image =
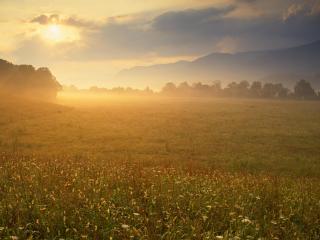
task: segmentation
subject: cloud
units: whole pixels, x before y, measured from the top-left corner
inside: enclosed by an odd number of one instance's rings
[[[232,11],[233,7],[218,9],[214,8],[192,9],[181,11],[169,11],[152,18],[147,15],[145,18],[141,16],[132,21],[108,21],[96,31],[83,36],[86,46],[82,51],[75,50],[74,53],[78,59],[89,58],[104,59],[108,58],[115,59],[141,57],[156,53],[160,57],[168,57],[185,55],[188,56],[197,56],[208,50],[208,42],[211,46],[210,51],[214,49],[214,42],[220,37],[212,35],[212,29],[211,25],[218,25],[218,23],[228,12]]]
[[[42,14],[38,16],[37,16],[30,20],[31,23],[37,23],[43,25],[54,24],[58,24],[76,27],[85,28],[95,28],[99,26],[99,24],[95,22],[85,20],[75,17],[68,17],[62,16],[58,14]]]
[[[312,17],[320,15],[320,2],[317,0],[305,0],[303,1],[297,2],[290,5],[287,10],[283,13],[283,20],[286,21],[293,17],[314,16]]]
[[[296,16],[301,13],[306,13],[306,8],[305,4],[297,3],[293,4],[292,4],[283,15],[283,20],[285,21],[292,17]]]
[[[76,50],[75,54],[78,59],[92,58],[95,59],[122,59],[147,56],[154,52],[163,57],[187,55],[188,56],[197,56],[217,51],[230,52],[268,48],[277,48],[296,45],[305,43],[320,39],[320,34],[318,30],[320,19],[309,16],[306,16],[302,19],[283,22],[280,16],[264,16],[253,20],[245,18],[241,19],[228,17],[229,13],[235,10],[235,5],[219,9],[214,8],[194,9],[189,9],[181,11],[172,11],[166,12],[157,16],[152,19],[147,18],[139,21],[129,21],[122,23],[116,22],[107,22],[96,31],[85,36],[86,46],[82,51]]]
[[[160,59],[173,59],[177,56],[198,56],[208,54],[212,52],[231,52],[288,47],[314,41],[320,38],[319,26],[320,20],[319,16],[314,14],[299,14],[300,18],[290,17],[290,21],[283,21],[282,12],[277,14],[265,14],[257,16],[253,19],[245,17],[234,17],[229,15],[242,7],[235,2],[241,2],[241,4],[258,6],[264,3],[260,0],[235,0],[230,5],[217,8],[211,7],[196,9],[188,9],[177,11],[167,11],[155,16],[149,13],[133,14],[110,17],[98,24],[84,20],[76,16],[70,17],[55,14],[41,15],[32,19],[32,23],[47,24],[56,23],[80,27],[89,31],[81,30],[81,44],[68,46],[68,48],[63,48],[65,54],[60,53],[58,57],[62,56],[66,59],[81,61],[95,61],[135,59],[147,59],[149,55],[156,56]],[[290,4],[287,4],[285,9],[289,9]],[[313,4],[311,9],[317,9]]]
[[[3,42],[0,47],[1,55],[12,59],[18,63],[29,63],[38,66],[49,66],[61,81],[68,82],[81,82],[91,84],[94,79],[101,81],[110,78],[120,69],[137,65],[146,65],[171,62],[186,59],[191,59],[214,52],[232,53],[241,51],[289,47],[314,41],[320,39],[320,18],[319,13],[320,6],[311,1],[294,0],[229,0],[223,4],[200,8],[173,10],[158,10],[133,14],[127,14],[101,18],[97,22],[79,15],[52,14],[41,14],[17,26],[16,23],[2,29],[4,34],[19,27],[19,36],[14,35],[17,42],[3,55],[4,43],[13,41],[2,36]],[[79,41],[49,44],[38,34],[41,29],[47,29],[47,24],[55,24],[66,25],[61,28],[72,29],[79,33]],[[301,9],[288,9],[294,4],[302,4]],[[290,13],[284,22],[283,15],[289,11]]]
[[[231,53],[231,54],[236,52],[237,49],[238,51],[238,40],[237,42],[236,38],[230,37],[226,37],[222,39],[216,44],[217,51],[221,53]]]
[[[154,19],[152,25],[153,29],[161,31],[183,31],[186,29],[195,28],[199,26],[203,27],[203,25],[207,25],[219,20],[224,16],[234,10],[236,8],[233,6],[229,6],[224,8],[211,8],[197,9],[199,10],[192,9],[181,11],[177,11],[167,12],[159,16]]]
[[[312,6],[310,13],[312,15],[319,15],[320,13],[320,2],[315,2]]]
[[[38,23],[42,25],[45,25],[54,23],[59,22],[59,17],[60,19],[59,15],[55,14],[47,15],[44,14],[37,16],[30,21],[32,23]]]
[[[255,3],[259,0],[235,0],[236,3],[243,3],[250,4]]]

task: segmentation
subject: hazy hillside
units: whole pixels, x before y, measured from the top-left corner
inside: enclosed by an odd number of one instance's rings
[[[274,81],[280,82],[289,86],[300,77],[304,77],[311,81],[315,88],[320,88],[320,82],[319,74],[320,70],[320,40],[313,43],[296,47],[284,49],[247,52],[233,54],[215,53],[199,58],[192,62],[180,62],[172,64],[156,65],[148,67],[138,67],[120,72],[118,76],[119,82],[135,86],[144,85],[148,85],[152,87],[160,87],[166,82],[170,81],[174,82],[189,81],[212,81],[219,80],[225,83],[235,81],[247,80],[251,81],[271,78]],[[295,76],[295,79],[291,81],[289,76]]]

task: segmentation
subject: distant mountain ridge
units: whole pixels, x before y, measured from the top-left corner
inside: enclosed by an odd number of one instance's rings
[[[233,54],[221,53],[213,53],[197,59],[191,62],[183,61],[171,64],[156,65],[145,67],[137,67],[130,69],[121,71],[118,76],[118,80],[124,84],[136,86],[141,85],[156,87],[160,87],[165,83],[170,81],[176,83],[184,81],[196,82],[199,81],[206,82],[219,80],[223,83],[245,80],[252,81],[261,80],[266,81],[270,80],[280,82],[291,87],[296,79],[302,77],[311,82],[316,88],[320,88],[320,40],[315,42],[301,46],[282,49],[242,52]],[[294,76],[295,79],[291,81],[289,76]],[[278,75],[279,78],[284,77],[283,79],[276,79]]]

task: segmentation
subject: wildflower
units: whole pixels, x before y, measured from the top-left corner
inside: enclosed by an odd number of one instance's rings
[[[250,224],[251,222],[251,220],[247,218],[245,218],[240,222],[245,223],[246,223]]]
[[[122,224],[121,227],[124,229],[128,229],[130,226],[126,224]]]

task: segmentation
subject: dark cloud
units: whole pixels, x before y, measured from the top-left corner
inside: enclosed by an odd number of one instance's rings
[[[292,3],[284,13],[283,16],[283,20],[285,20],[285,21],[291,18],[309,16],[316,16],[320,15],[320,2],[317,0],[306,0],[302,1],[299,1]]]
[[[37,16],[30,21],[32,23],[37,23],[42,25],[55,24],[60,24],[77,27],[94,28],[98,27],[99,25],[97,23],[80,19],[76,17],[67,17],[61,16],[58,14],[44,14]]]
[[[257,2],[259,0],[235,0],[235,2],[240,3],[251,3],[249,4]]]
[[[34,23],[38,23],[42,25],[48,25],[46,24],[56,23],[60,22],[60,18],[58,14],[53,14],[47,15],[43,14],[38,16],[37,16],[30,21],[30,22]]]
[[[217,9],[219,8],[209,8],[196,10],[192,9],[188,10],[172,12],[168,12],[161,15],[155,18],[153,22],[152,26],[155,30],[166,31],[182,31],[187,30],[191,28],[195,29],[199,27],[203,27],[203,25],[208,25],[220,20],[224,16],[234,10],[235,8],[233,5],[228,7],[224,8]]]
[[[139,21],[134,20],[130,21],[130,16],[121,17],[120,20],[114,17],[112,21],[107,21],[103,24],[96,26],[95,31],[84,31],[82,37],[83,44],[79,47],[68,49],[68,55],[71,59],[86,60],[139,58],[149,54],[166,57],[181,56],[198,56],[225,49],[232,49],[236,51],[249,50],[278,48],[292,46],[307,43],[320,39],[320,17],[316,14],[300,14],[299,17],[289,18],[284,22],[281,14],[277,15],[268,15],[253,19],[243,18],[234,18],[227,16],[238,7],[234,4],[228,7],[220,8],[191,9],[180,11],[169,11],[152,18],[145,18],[139,17]],[[53,20],[65,24],[75,26],[85,26],[90,24],[82,20],[80,21],[76,18],[63,18],[60,16],[51,15],[45,17],[39,16],[32,21],[45,24]],[[250,0],[244,2],[255,2]]]

